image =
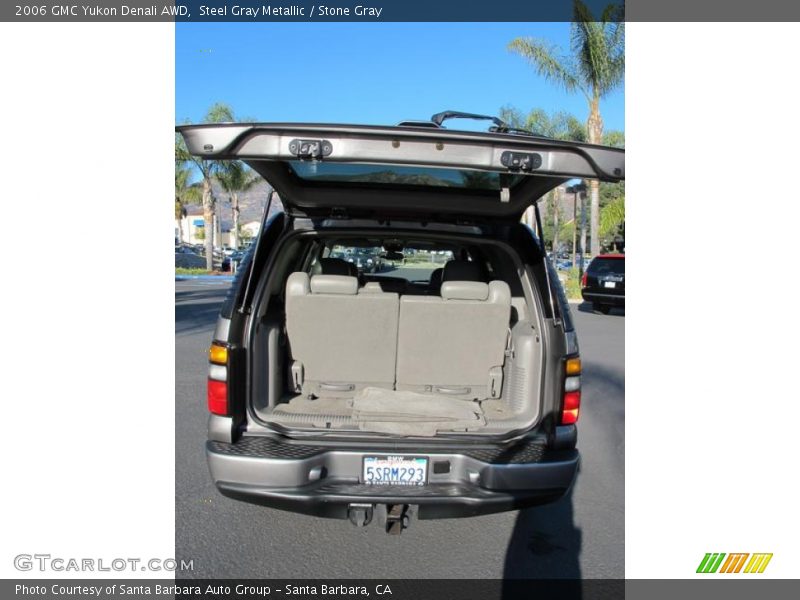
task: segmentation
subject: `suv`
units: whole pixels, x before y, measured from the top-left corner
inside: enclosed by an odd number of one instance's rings
[[[613,307],[625,308],[625,254],[604,254],[596,257],[592,260],[582,278],[581,285],[581,292],[584,300],[592,303],[593,309],[607,315]]]
[[[221,310],[209,354],[207,459],[215,486],[226,496],[271,507],[325,517],[348,518],[359,527],[376,518],[390,532],[401,532],[413,514],[422,519],[471,516],[516,509],[557,500],[571,487],[578,464],[576,423],[580,407],[581,361],[566,299],[543,249],[542,237],[519,221],[525,210],[551,189],[575,177],[617,181],[624,177],[624,150],[550,139],[510,129],[498,119],[488,132],[455,131],[441,126],[448,113],[433,116],[432,122],[382,126],[301,124],[204,124],[177,127],[192,154],[210,160],[242,160],[267,180],[283,202],[284,212],[266,219],[243,261]],[[386,257],[381,270],[363,269],[345,259],[354,255]]]

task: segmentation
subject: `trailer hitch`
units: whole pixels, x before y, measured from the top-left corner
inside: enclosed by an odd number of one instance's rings
[[[350,503],[347,509],[348,520],[358,528],[368,526],[376,515],[379,524],[384,527],[387,534],[398,535],[409,527],[412,514],[411,505],[403,504],[379,504],[375,505],[366,503]]]
[[[409,505],[403,504],[396,504],[392,505],[386,505],[386,516],[385,529],[386,533],[393,535],[397,535],[401,534],[403,530],[408,528],[411,514],[409,510]]]

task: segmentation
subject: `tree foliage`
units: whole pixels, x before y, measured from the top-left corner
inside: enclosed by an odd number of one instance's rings
[[[609,4],[598,20],[581,0],[575,0],[573,6],[573,21],[570,27],[570,52],[566,52],[545,40],[528,37],[516,38],[509,43],[508,48],[526,59],[540,76],[561,87],[569,93],[580,91],[589,101],[602,98],[623,82],[625,65],[624,44],[624,22],[619,19],[618,5]]]
[[[182,136],[176,132],[175,139],[175,151],[176,171],[179,166],[191,166],[197,169],[201,175],[204,230],[212,233],[205,238],[207,269],[211,270],[213,266],[213,217],[216,206],[216,200],[213,194],[212,180],[217,172],[221,167],[221,161],[211,161],[196,157],[189,153]],[[225,103],[217,102],[210,107],[202,121],[206,123],[213,123],[234,122],[234,117],[233,109]]]
[[[259,177],[251,170],[246,167],[241,161],[220,161],[215,177],[222,189],[229,195],[248,191],[259,181]]]
[[[625,189],[624,182],[613,184],[602,184],[600,188],[601,196],[600,227],[600,234],[601,238],[608,239],[613,238],[624,225],[625,219]]]
[[[603,125],[599,106],[600,100],[624,81],[625,57],[624,48],[625,26],[621,18],[623,9],[621,5],[608,5],[597,19],[581,0],[573,0],[573,20],[570,26],[570,51],[564,51],[545,40],[523,37],[512,40],[508,45],[509,50],[525,58],[540,76],[570,93],[579,92],[586,98],[589,110],[586,126],[587,140],[591,143],[600,143],[603,139]],[[589,183],[591,202],[590,221],[592,253],[599,251],[599,220],[600,202],[599,181],[592,179]]]
[[[588,136],[586,124],[567,111],[557,111],[550,113],[541,108],[533,108],[526,115],[518,108],[512,105],[505,105],[499,109],[499,117],[510,126],[515,128],[526,129],[534,133],[555,139],[582,142],[587,142]],[[620,148],[625,148],[625,131],[614,130],[604,131],[602,144]]]

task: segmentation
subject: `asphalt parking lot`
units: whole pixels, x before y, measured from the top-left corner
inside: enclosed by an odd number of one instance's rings
[[[228,283],[201,281],[176,281],[176,387],[175,510],[177,559],[194,559],[194,571],[177,574],[181,577],[322,578],[624,578],[624,313],[615,309],[610,315],[593,314],[585,305],[572,305],[584,363],[583,406],[579,428],[579,446],[582,456],[582,468],[571,494],[557,503],[533,509],[469,519],[412,522],[411,527],[400,536],[390,536],[374,525],[359,530],[346,521],[321,519],[259,507],[228,499],[216,492],[209,478],[203,450],[206,437],[205,379],[207,371],[207,351],[219,307]]]

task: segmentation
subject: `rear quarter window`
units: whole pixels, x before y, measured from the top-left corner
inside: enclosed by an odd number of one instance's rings
[[[618,275],[625,275],[625,262],[624,258],[595,258],[590,264],[587,270],[591,273],[595,275],[611,274]]]

